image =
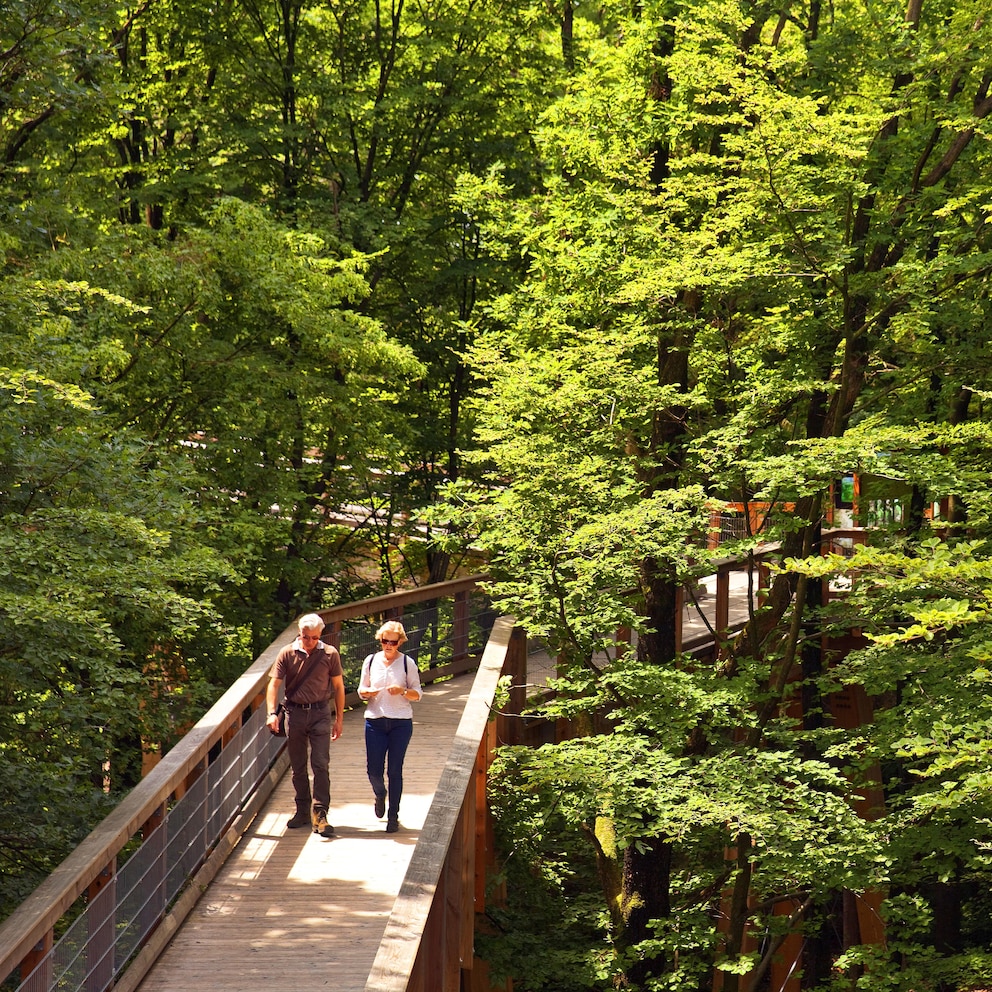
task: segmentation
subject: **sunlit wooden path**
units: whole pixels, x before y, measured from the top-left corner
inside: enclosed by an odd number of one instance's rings
[[[406,761],[399,833],[388,835],[374,813],[365,767],[363,711],[355,709],[346,713],[342,738],[332,744],[332,806],[329,816],[337,837],[325,840],[304,829],[288,830],[285,823],[294,811],[293,790],[288,772],[203,897],[139,987],[142,992],[232,992],[300,988],[346,992],[363,990],[428,810],[472,684],[472,674],[429,686],[415,709],[414,737]]]
[[[335,839],[323,839],[305,830],[288,830],[285,823],[295,809],[288,771],[212,883],[138,988],[139,992],[234,992],[299,988],[344,992],[363,991],[429,808],[471,688],[472,673],[427,687],[423,700],[415,706],[415,731],[406,763],[400,833],[388,834],[375,816],[364,764],[363,711],[355,708],[345,715],[343,737],[332,745],[332,806],[329,817],[336,829]],[[552,671],[547,656],[530,657],[528,683],[541,683]],[[742,575],[732,590],[731,621],[742,619],[746,582]],[[685,640],[707,629],[690,605],[684,615],[683,636]],[[699,602],[712,616],[713,594],[708,587]]]

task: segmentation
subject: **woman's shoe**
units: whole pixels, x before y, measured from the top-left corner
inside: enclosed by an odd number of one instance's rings
[[[398,820],[394,818],[392,818],[387,821],[386,830],[387,833],[394,833],[398,831],[399,827]]]

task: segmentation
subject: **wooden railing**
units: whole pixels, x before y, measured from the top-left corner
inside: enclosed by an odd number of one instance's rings
[[[769,542],[758,546],[748,558],[732,557],[710,560],[701,569],[701,575],[714,576],[716,585],[711,628],[683,636],[682,621],[684,614],[682,607],[691,595],[687,590],[680,590],[678,598],[676,641],[677,650],[698,656],[711,655],[719,649],[721,643],[733,638],[743,625],[752,608],[760,605],[760,590],[767,588],[769,577],[768,562],[780,558],[782,549],[780,542]],[[820,552],[847,554],[857,545],[865,543],[870,532],[864,528],[824,529],[820,539]],[[749,595],[733,597],[731,593],[731,577],[749,571]],[[823,590],[824,602],[838,594],[826,583]],[[740,614],[734,617],[730,610],[735,603]]]
[[[126,988],[120,974],[130,965],[129,978],[138,971],[132,965],[150,958],[155,944],[167,939],[196,902],[193,891],[207,885],[249,822],[285,772],[284,741],[264,733],[264,694],[271,668],[279,651],[297,634],[295,623],[273,642],[143,780],[0,927],[0,982],[20,973],[23,992],[45,992],[53,988],[102,992],[111,986]],[[488,636],[488,624],[472,623],[469,598],[482,577],[472,577],[323,610],[326,639],[340,641],[349,620],[365,619],[364,629],[375,629],[374,618],[397,617],[418,603],[446,603],[451,603],[443,665],[422,664],[424,684],[474,668]],[[121,907],[128,896],[119,874],[119,860],[127,850],[131,866],[135,844],[148,853],[148,865],[136,886],[142,897],[140,908]],[[168,820],[190,793],[195,800],[187,821],[169,831]],[[54,935],[68,929],[71,917],[79,931],[63,954]],[[177,896],[166,889],[167,876],[179,874],[183,892]],[[178,838],[181,854],[170,854],[169,842],[183,830],[195,834]],[[357,703],[357,693],[348,694],[348,705]],[[140,934],[124,945],[123,935]],[[421,633],[409,625],[413,637]]]

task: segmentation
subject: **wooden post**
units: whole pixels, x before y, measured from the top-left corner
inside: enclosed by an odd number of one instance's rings
[[[502,744],[516,744],[521,742],[520,716],[526,703],[527,691],[527,636],[521,628],[514,627],[510,636],[505,662],[502,670],[503,674],[511,676],[511,687],[508,702],[503,713],[497,715],[497,731]]]
[[[718,547],[720,543],[722,524],[721,518],[722,516],[720,509],[715,509],[710,511],[710,520],[707,535],[707,548],[714,549]]]
[[[469,853],[466,849],[466,828],[470,826],[465,805],[474,799],[474,789],[468,788],[454,829],[443,872],[444,899],[443,904],[444,921],[441,963],[443,978],[441,989],[445,992],[460,992],[461,985],[463,904],[467,904],[471,909],[470,891],[465,884],[465,866]],[[470,945],[473,921],[470,916],[468,926]]]
[[[468,656],[469,640],[469,595],[467,591],[455,593],[453,605],[452,659],[452,661],[459,661],[464,659]]]
[[[615,646],[616,656],[618,659],[624,656],[630,650],[632,642],[632,631],[630,627],[621,627],[616,630],[615,635]]]
[[[495,867],[491,825],[488,810],[487,794],[488,772],[496,744],[495,733],[495,721],[489,721],[477,754],[474,776],[472,785],[475,789],[473,827],[474,831],[473,888],[474,913],[480,914],[485,912],[487,875],[490,869]]]
[[[152,852],[144,887],[150,892],[144,901],[138,915],[141,932],[149,935],[166,910],[166,895],[167,871],[166,866],[167,830],[163,825],[166,819],[166,807],[163,803],[141,827],[142,843],[143,849]]]
[[[793,929],[779,947],[769,969],[771,992],[800,992],[801,982],[802,954],[805,937],[797,930]],[[787,901],[776,904],[774,911],[775,916],[790,916],[796,909],[795,901]]]
[[[42,939],[22,961],[20,965],[20,972],[22,983],[24,987],[23,992],[47,992],[52,986],[52,973],[53,969],[51,954],[53,946],[53,933],[50,929]]]
[[[227,747],[230,743],[240,731],[242,726],[241,719],[241,715],[237,714],[230,724],[227,727],[223,733],[221,740],[221,748]]]
[[[326,624],[321,639],[326,643],[340,650],[342,625],[342,621],[336,620]]]
[[[478,856],[476,851],[477,793],[474,775],[468,783],[462,810],[460,829],[461,839],[461,855],[458,866],[458,890],[459,894],[458,917],[458,951],[459,971],[471,970],[473,960],[475,905],[475,881]]]
[[[720,566],[716,574],[716,592],[715,619],[714,623],[716,636],[718,642],[726,638],[729,625],[730,579],[730,571],[728,567]]]

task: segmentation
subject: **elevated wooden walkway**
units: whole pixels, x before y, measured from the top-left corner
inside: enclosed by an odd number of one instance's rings
[[[483,684],[456,662],[469,648],[466,600],[471,584],[464,580],[443,590],[456,601],[452,634],[456,663],[430,672],[454,677],[428,684],[414,711],[414,736],[407,756],[400,832],[388,835],[375,815],[365,770],[364,711],[360,704],[346,713],[342,738],[331,745],[333,840],[285,827],[294,805],[286,751],[279,752],[253,800],[247,800],[184,892],[172,913],[162,908],[154,871],[142,885],[153,886],[135,910],[103,909],[104,896],[125,887],[116,870],[117,854],[130,836],[156,837],[155,826],[183,783],[210,781],[215,793],[223,793],[225,776],[241,783],[266,756],[251,742],[270,748],[272,741],[261,727],[267,674],[281,641],[292,639],[292,628],[273,644],[157,768],[0,930],[0,957],[8,973],[19,960],[25,980],[18,992],[50,992],[55,988],[98,992],[226,992],[306,986],[343,992],[434,992],[491,990],[485,966],[472,960],[472,914],[483,902],[484,862],[489,843],[485,802],[485,755],[522,725],[509,717],[486,723],[499,671],[512,675],[514,685],[540,687],[555,673],[554,662],[542,653],[527,654],[526,641],[501,620],[499,637],[489,638],[479,672]],[[714,631],[738,627],[747,615],[748,575],[728,560],[686,597],[679,639],[687,650],[704,650]],[[89,945],[73,958],[76,940],[51,952],[53,923],[81,891],[89,891]],[[405,606],[443,591],[439,588],[335,608],[324,617],[337,636],[347,618]],[[154,920],[131,957],[113,936],[147,916]],[[212,799],[210,818],[227,816]],[[181,824],[169,834],[184,844]]]
[[[343,737],[332,745],[332,806],[329,816],[337,836],[327,841],[305,830],[288,830],[285,825],[295,806],[288,772],[207,891],[139,988],[137,992],[241,992],[246,989],[283,989],[293,985],[344,992],[363,992],[435,792],[444,762],[451,749],[474,675],[468,674],[428,687],[414,710],[414,737],[406,760],[400,832],[389,836],[374,815],[365,766],[363,710],[354,708],[346,713]],[[746,574],[734,573],[731,582],[730,622],[741,622],[746,614]],[[692,603],[687,603],[683,619],[683,640],[704,640],[709,631]],[[544,653],[528,657],[528,683],[536,685],[553,673],[553,663]],[[699,604],[712,624],[716,600],[714,576],[698,590]]]
[[[306,830],[288,830],[285,823],[294,811],[293,789],[287,772],[199,903],[140,985],[139,992],[240,992],[244,990],[283,990],[293,987],[351,992],[364,990],[390,915],[418,840],[472,685],[472,673],[429,687],[414,708],[415,728],[406,763],[399,833],[387,835],[372,809],[372,795],[365,772],[364,711],[355,708],[346,713],[342,738],[332,744],[332,806],[329,816],[337,837],[325,840]]]

